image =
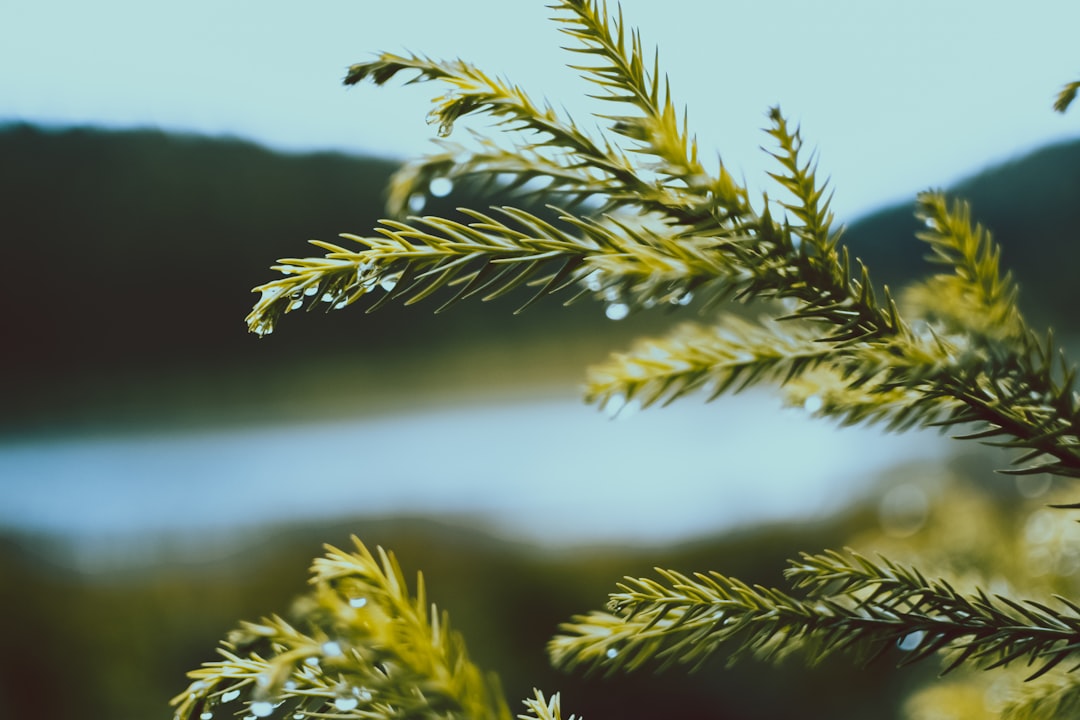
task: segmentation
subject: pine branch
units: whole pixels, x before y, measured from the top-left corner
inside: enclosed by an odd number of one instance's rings
[[[923,193],[918,196],[916,215],[927,227],[916,236],[931,245],[931,260],[952,270],[952,274],[935,276],[925,288],[920,304],[930,319],[939,318],[949,332],[963,332],[998,343],[1024,343],[1027,339],[1027,329],[1017,305],[1018,289],[1011,276],[1000,272],[1000,248],[982,226],[972,223],[968,204],[957,200],[950,205],[942,193]]]
[[[585,185],[589,176],[579,171],[584,167],[601,174],[603,180],[595,189],[604,194],[608,208],[626,205],[665,215],[682,224],[702,223],[712,225],[712,205],[697,197],[698,192],[677,192],[664,185],[643,179],[629,158],[613,144],[594,139],[585,133],[569,118],[561,118],[550,105],[536,103],[520,88],[492,77],[462,60],[439,62],[417,56],[401,56],[384,52],[376,61],[351,65],[344,82],[349,86],[369,79],[381,86],[402,72],[415,71],[415,76],[410,82],[439,81],[450,86],[449,92],[436,98],[429,119],[439,126],[439,136],[447,137],[459,119],[465,115],[486,113],[494,117],[505,131],[527,134],[528,141],[520,146],[528,151],[540,153],[560,166],[560,175],[571,176],[577,168],[575,183]],[[716,185],[724,202],[734,208],[743,208],[746,193],[725,172]],[[476,169],[465,156],[461,172],[472,175]],[[404,176],[399,182],[403,187],[408,178]],[[559,162],[560,157],[573,160]]]
[[[548,701],[539,690],[534,690],[534,697],[523,700],[529,713],[517,715],[518,720],[562,720],[559,693],[555,693]],[[575,720],[578,716],[572,715],[567,720]]]
[[[347,85],[369,79],[381,85],[403,72],[450,87],[434,101],[432,118],[446,135],[463,115],[492,115],[503,129],[526,137],[509,149],[479,136],[476,152],[450,147],[402,170],[394,185],[394,209],[399,211],[437,176],[489,183],[508,176],[511,189],[547,183],[526,193],[579,203],[598,198],[614,214],[601,222],[565,214],[570,233],[518,210],[505,209],[498,220],[474,211],[469,225],[433,218],[384,223],[377,238],[346,237],[368,248],[357,252],[322,242],[326,257],[287,260],[277,267],[286,277],[255,288],[263,295],[247,319],[252,332],[268,334],[282,315],[304,307],[345,307],[382,285],[388,291],[368,308],[398,299],[411,304],[445,288],[457,290],[439,309],[474,294],[492,300],[523,284],[540,286],[533,300],[572,287],[578,296],[591,294],[621,314],[695,296],[707,303],[727,299],[784,299],[793,303],[789,317],[812,323],[837,351],[811,350],[801,342],[784,381],[827,363],[845,384],[834,385],[820,408],[845,422],[881,420],[898,429],[923,424],[983,423],[978,436],[1022,449],[1017,471],[1080,475],[1077,401],[1068,364],[1057,370],[1016,311],[1016,284],[1000,271],[1000,251],[981,227],[971,225],[968,208],[930,192],[920,197],[919,212],[929,228],[921,234],[939,262],[953,269],[908,294],[909,303],[925,311],[927,331],[912,331],[887,291],[879,302],[866,269],[850,259],[835,230],[826,183],[818,181],[815,160],[802,158],[803,138],[776,107],[769,111],[772,154],[781,168],[770,175],[789,195],[782,220],[773,219],[768,198],[760,214],[748,203],[747,191],[722,168],[711,179],[699,163],[693,138],[679,122],[657,62],[646,62],[640,37],[597,0],[563,0],[553,6],[568,33],[595,62],[577,68],[602,89],[600,100],[630,105],[635,115],[608,116],[610,130],[637,143],[633,155],[653,157],[652,166],[640,167],[614,143],[590,137],[548,105],[535,103],[518,87],[493,78],[467,63],[388,54],[349,69]],[[760,336],[739,344],[700,350],[663,339],[614,359],[591,394],[599,399],[640,394],[647,403],[681,395],[712,378],[723,392],[727,381],[775,377],[766,368],[786,364],[763,353],[767,340]],[[753,358],[743,364],[731,360],[746,352]],[[660,218],[663,228],[649,228],[650,218]],[[779,347],[787,342],[779,331],[772,338]]]
[[[1080,716],[1080,678],[1074,673],[1059,673],[1054,675],[1051,681],[1029,685],[1022,690],[1016,697],[1006,704],[1001,714],[1002,720],[1053,720]]]
[[[939,392],[932,392],[926,388],[888,381],[896,369],[868,379],[853,382],[851,374],[845,374],[845,367],[856,367],[858,360],[848,360],[846,364],[835,366],[820,364],[784,385],[784,398],[789,405],[804,408],[812,414],[837,420],[844,426],[883,424],[888,431],[902,432],[917,427],[929,427],[949,425],[964,421],[966,407],[956,399]]]
[[[627,578],[610,597],[609,612],[579,616],[559,628],[565,633],[551,640],[548,651],[555,666],[632,670],[655,661],[662,669],[676,663],[698,667],[715,655],[725,655],[728,665],[748,656],[770,659],[799,649],[812,664],[841,651],[868,662],[898,644],[906,654],[901,664],[919,661],[941,652],[952,654],[944,673],[968,662],[985,668],[1003,667],[1022,660],[1037,667],[1031,677],[1039,676],[1080,652],[1080,608],[1058,597],[1065,609],[1058,611],[1036,601],[1019,602],[999,595],[961,595],[943,580],[928,580],[916,571],[884,561],[879,565],[861,557],[833,553],[794,561],[787,578],[808,595],[801,599],[779,590],[750,585],[717,573],[688,575],[658,568],[660,579]]]
[[[386,292],[370,309],[375,309],[392,299],[414,304],[447,287],[457,290],[439,309],[476,295],[491,301],[524,284],[540,287],[532,300],[578,285],[578,295],[591,293],[605,302],[647,307],[650,302],[679,302],[690,292],[715,300],[737,292],[744,271],[714,249],[725,241],[714,237],[692,238],[623,224],[610,217],[606,223],[563,213],[559,219],[577,236],[527,212],[506,207],[499,212],[503,219],[470,210],[461,210],[476,222],[465,224],[437,217],[414,218],[412,224],[384,220],[378,237],[341,236],[366,248],[354,252],[338,245],[313,241],[328,252],[323,258],[283,259],[276,268],[284,277],[254,288],[262,297],[247,318],[249,329],[259,334],[270,334],[283,314],[324,304],[333,310],[350,305],[380,288]]]
[[[1060,113],[1064,113],[1071,105],[1075,99],[1080,88],[1080,81],[1075,81],[1067,84],[1063,87],[1057,96],[1053,105],[1053,109]]]
[[[569,25],[561,30],[581,43],[581,47],[567,49],[597,58],[598,65],[574,65],[570,67],[585,73],[585,77],[602,88],[602,95],[592,96],[604,101],[631,105],[639,114],[628,116],[599,115],[609,121],[612,131],[636,142],[638,152],[652,154],[658,161],[650,168],[667,180],[678,180],[690,188],[708,185],[711,179],[698,160],[697,143],[688,133],[685,112],[680,125],[666,78],[661,87],[658,55],[654,57],[650,69],[644,55],[640,33],[625,25],[620,6],[617,17],[610,21],[606,1],[600,3],[595,0],[564,0],[552,9],[568,11],[569,17],[555,17]]]
[[[602,211],[613,211],[619,206],[635,203],[637,197],[627,193],[625,188],[607,176],[577,162],[573,156],[564,153],[542,152],[528,145],[520,144],[510,148],[501,147],[488,137],[473,135],[475,148],[443,140],[438,141],[440,151],[406,163],[392,175],[387,202],[387,211],[393,217],[404,217],[414,210],[417,199],[425,199],[436,179],[447,179],[454,185],[461,181],[475,193],[482,196],[496,191],[518,195],[524,200],[542,199],[549,203],[572,209],[599,198]]]
[[[590,368],[585,395],[586,401],[602,406],[614,400],[620,403],[636,399],[644,408],[661,401],[666,404],[699,389],[706,389],[711,400],[727,392],[737,392],[754,384],[771,380],[783,383],[832,358],[838,351],[834,345],[820,342],[810,329],[800,324],[763,321],[759,326],[729,314],[714,326],[683,324],[665,338],[640,340],[629,352],[616,354],[605,364]]]
[[[275,616],[256,623],[244,623],[223,642],[219,652],[223,660],[207,663],[190,673],[191,685],[172,700],[179,720],[204,717],[218,709],[244,711],[255,717],[305,717],[382,720],[410,718],[510,720],[510,715],[493,676],[486,676],[468,659],[463,638],[450,629],[447,616],[428,606],[421,575],[413,597],[394,557],[379,547],[376,557],[357,539],[353,553],[332,548],[313,565],[313,591],[297,603],[298,626]]]

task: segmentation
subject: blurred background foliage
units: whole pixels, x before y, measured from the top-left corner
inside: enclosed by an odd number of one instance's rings
[[[595,305],[572,312],[544,302],[514,318],[511,303],[479,304],[434,318],[431,305],[391,307],[365,318],[349,312],[314,315],[263,342],[244,333],[243,318],[273,259],[306,254],[306,238],[332,239],[340,232],[366,233],[379,219],[391,162],[329,154],[283,156],[240,141],[173,136],[151,131],[112,132],[10,125],[0,129],[0,223],[4,240],[3,318],[5,399],[0,442],[38,435],[290,420],[396,405],[406,384],[411,398],[456,385],[456,390],[568,379],[627,340],[671,321],[661,314],[612,324]],[[840,659],[808,672],[796,662],[778,670],[748,663],[726,672],[713,665],[692,676],[566,677],[549,669],[543,647],[559,622],[601,604],[621,575],[646,575],[657,565],[690,572],[714,567],[749,581],[777,585],[787,557],[846,544],[899,559],[919,557],[921,567],[984,580],[1025,578],[1029,589],[1076,594],[1077,548],[1065,513],[1048,516],[1041,509],[1058,487],[1038,477],[1020,484],[991,476],[1001,457],[975,452],[943,468],[903,467],[881,480],[879,499],[859,501],[837,516],[798,525],[747,526],[685,544],[647,549],[604,547],[544,551],[424,517],[275,526],[233,537],[214,557],[197,560],[164,544],[158,562],[88,574],[57,561],[53,538],[0,528],[1,718],[168,717],[167,699],[182,687],[184,672],[211,658],[215,642],[238,621],[284,610],[305,587],[305,569],[324,543],[344,545],[350,533],[395,550],[407,572],[423,569],[432,599],[448,610],[479,664],[500,672],[512,708],[534,688],[563,691],[563,707],[588,718],[668,717],[675,706],[682,718],[899,717],[904,697],[933,667],[891,670],[901,652],[859,672]],[[1080,259],[1080,141],[1044,150],[984,172],[952,189],[971,200],[974,216],[994,232],[1022,287],[1021,303],[1035,324],[1053,324],[1065,338],[1077,331],[1073,275]],[[895,286],[926,270],[907,203],[850,223],[846,240],[879,279]],[[455,206],[507,203],[508,197],[475,198],[460,189],[423,209],[445,215]]]

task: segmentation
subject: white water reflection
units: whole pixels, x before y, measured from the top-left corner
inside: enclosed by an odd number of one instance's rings
[[[837,429],[798,410],[785,410],[765,392],[749,392],[706,405],[693,399],[611,420],[573,396],[500,404],[438,408],[423,412],[325,423],[181,434],[25,442],[0,445],[0,526],[87,540],[153,532],[204,537],[255,528],[267,522],[401,514],[469,517],[504,534],[553,547],[596,542],[649,543],[676,541],[759,520],[808,516],[844,507],[878,471],[902,462],[943,457],[949,441],[929,432],[889,435],[866,428]]]

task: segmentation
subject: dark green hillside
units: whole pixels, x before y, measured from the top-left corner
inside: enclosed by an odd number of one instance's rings
[[[7,412],[0,427],[54,427],[65,422],[98,423],[102,405],[112,405],[119,420],[140,423],[140,408],[160,392],[172,392],[175,401],[194,403],[195,394],[242,405],[268,387],[305,383],[331,363],[340,368],[353,361],[403,357],[432,359],[429,353],[486,342],[510,343],[525,337],[543,337],[542,328],[558,322],[560,333],[588,337],[607,324],[599,308],[592,313],[565,312],[557,302],[538,305],[524,320],[512,316],[513,301],[471,307],[433,317],[433,302],[406,308],[396,306],[366,317],[357,309],[288,319],[279,333],[262,341],[246,332],[243,320],[255,299],[249,289],[276,276],[268,267],[278,258],[313,253],[308,238],[335,240],[340,232],[368,234],[384,214],[384,191],[394,163],[335,154],[283,155],[240,141],[168,135],[154,131],[44,130],[18,124],[0,129],[0,194],[4,199],[0,222],[7,273],[0,293],[6,307],[0,370],[8,381]],[[445,214],[455,205],[486,206],[501,200],[455,194],[432,205],[428,211]]]
[[[973,218],[990,230],[1003,248],[1002,266],[1013,271],[1021,286],[1021,304],[1033,321],[1053,324],[1057,329],[1073,332],[1080,328],[1080,318],[1072,310],[1080,299],[1076,292],[1075,273],[1080,264],[1080,140],[1041,149],[1029,155],[986,170],[950,189],[950,194],[970,201]],[[932,271],[922,257],[924,247],[913,237],[920,227],[913,215],[914,201],[884,209],[852,224],[845,237],[854,252],[870,267],[875,278],[896,287]]]

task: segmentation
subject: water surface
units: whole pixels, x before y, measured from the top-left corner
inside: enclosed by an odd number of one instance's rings
[[[135,434],[101,438],[56,438],[0,444],[0,526],[59,537],[74,543],[86,559],[109,548],[139,548],[139,539],[163,535],[199,542],[281,521],[400,515],[462,518],[508,536],[556,548],[585,543],[657,543],[675,541],[764,520],[805,517],[843,508],[883,470],[900,463],[945,457],[949,441],[926,431],[893,436],[869,427],[839,429],[800,410],[784,409],[770,393],[752,391],[707,404],[695,399],[611,419],[570,395],[437,408],[330,422],[163,434]]]

